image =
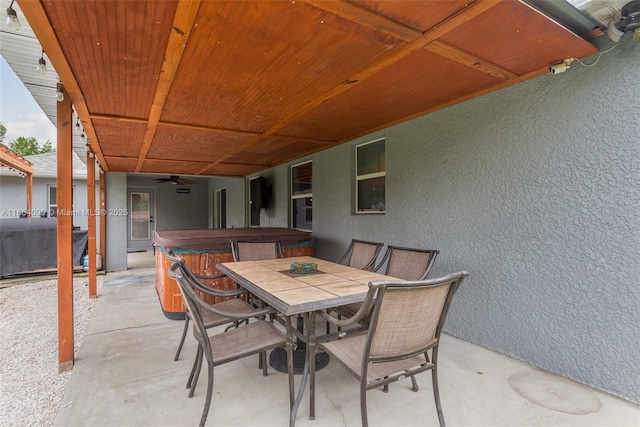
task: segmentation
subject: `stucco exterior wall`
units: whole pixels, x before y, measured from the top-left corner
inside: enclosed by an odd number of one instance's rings
[[[213,209],[214,205],[213,200],[215,192],[222,189],[226,189],[226,202],[227,210],[226,212],[227,228],[234,228],[245,227],[245,205],[246,201],[245,194],[245,179],[237,177],[217,177],[209,179],[209,227],[213,229]]]
[[[21,211],[26,209],[26,180],[18,177],[8,176],[0,176],[0,215],[5,217],[16,216],[12,214],[16,211]],[[78,213],[73,218],[73,225],[81,227],[81,229],[86,230],[88,225],[87,217],[84,213],[87,208],[87,188],[85,180],[72,180],[74,195],[74,210]],[[49,186],[57,186],[55,178],[34,178],[32,186],[32,209],[37,213],[41,211],[48,211],[49,194],[48,196]],[[96,192],[96,198],[100,194]]]
[[[106,215],[106,252],[105,267],[107,271],[119,271],[127,269],[127,216],[121,215]],[[111,211],[116,212],[127,209],[127,177],[126,173],[120,172],[106,172],[103,176],[105,177],[106,189],[105,199],[107,212]]]
[[[441,249],[432,277],[464,269],[472,273],[455,298],[445,328],[449,333],[634,402],[640,402],[640,372],[637,365],[640,348],[640,102],[637,91],[640,80],[640,45],[627,36],[618,47],[603,55],[594,67],[573,66],[564,74],[542,76],[407,122],[313,156],[314,235],[317,256],[337,260],[352,238],[381,241],[390,244]],[[386,136],[386,215],[352,215],[354,145]],[[288,165],[265,172],[276,179],[274,194],[280,207],[280,190]],[[602,51],[611,46],[602,36]],[[596,55],[583,61],[594,63]]]

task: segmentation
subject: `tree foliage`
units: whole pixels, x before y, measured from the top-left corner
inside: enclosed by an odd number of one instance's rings
[[[16,140],[9,142],[8,147],[14,152],[22,156],[55,152],[55,149],[53,149],[51,141],[47,140],[41,147],[40,145],[35,137],[24,137],[20,136]],[[6,127],[0,122],[0,142],[3,141],[7,131]]]
[[[38,154],[50,153],[55,151],[52,147],[51,143],[48,139],[41,147],[35,137],[18,137],[17,139],[9,143],[9,148],[16,153],[23,156]]]

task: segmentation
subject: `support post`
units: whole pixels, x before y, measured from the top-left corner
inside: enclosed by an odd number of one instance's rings
[[[58,336],[59,372],[72,370],[74,362],[74,333],[73,300],[73,257],[72,240],[73,218],[72,193],[72,113],[71,102],[65,90],[64,100],[57,103],[57,242],[57,267],[58,289]]]
[[[100,209],[100,251],[102,258],[102,262],[103,266],[106,272],[106,195],[106,182],[104,174],[100,174],[99,179],[99,195],[100,199],[99,203]]]
[[[34,176],[30,173],[26,173],[26,207],[27,217],[31,218],[32,214],[32,210],[33,206],[32,203],[33,183],[32,176]]]
[[[96,240],[96,219],[95,174],[95,160],[88,151],[86,160],[87,170],[87,199],[88,221],[88,261],[89,297],[93,298],[97,297]]]

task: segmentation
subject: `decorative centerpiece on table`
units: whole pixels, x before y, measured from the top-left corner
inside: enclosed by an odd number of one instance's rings
[[[290,266],[290,272],[296,274],[311,274],[316,273],[318,272],[317,265],[316,263],[292,263]]]

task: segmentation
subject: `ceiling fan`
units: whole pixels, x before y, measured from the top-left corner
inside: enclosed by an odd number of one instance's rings
[[[172,175],[167,178],[160,178],[156,179],[156,182],[161,183],[169,182],[173,185],[182,185],[197,184],[197,182],[189,179],[183,179],[176,175]]]

